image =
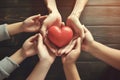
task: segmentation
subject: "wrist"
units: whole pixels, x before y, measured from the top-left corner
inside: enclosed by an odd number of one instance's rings
[[[90,42],[90,43],[86,49],[86,52],[90,52],[89,53],[93,50],[96,43],[96,41],[94,41]]]
[[[57,8],[56,1],[54,0],[46,0],[47,6],[49,10],[50,14],[52,12],[59,12]]]
[[[53,63],[53,61],[51,61],[48,59],[39,59],[39,62],[42,63],[49,65],[52,65]]]
[[[79,18],[82,12],[82,11],[78,12],[73,12],[69,15],[72,16],[77,16],[75,17]]]
[[[23,32],[23,30],[21,26],[24,24],[21,22],[16,22],[18,23],[8,24],[6,27],[6,28],[8,32],[11,36],[19,33]]]
[[[22,51],[20,48],[17,52],[16,50],[16,53],[11,56],[10,55],[10,59],[18,64],[19,64],[25,59],[27,58],[23,56]]]
[[[71,67],[72,65],[76,65],[76,63],[74,62],[64,62],[63,65],[63,67]]]
[[[22,25],[20,26],[19,27],[20,32],[25,32],[24,29],[24,21],[23,21],[19,23]]]
[[[64,66],[71,65],[75,64],[75,61],[67,60],[62,62]]]

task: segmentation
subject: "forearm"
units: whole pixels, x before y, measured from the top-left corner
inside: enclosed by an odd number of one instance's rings
[[[25,59],[27,58],[23,55],[22,50],[23,49],[19,49],[19,50],[15,52],[12,56],[9,57],[12,61],[18,64],[19,64]]]
[[[18,23],[9,24],[5,27],[7,28],[9,35],[12,35],[10,36],[23,32],[22,27],[21,27],[23,24],[23,22],[16,22]]]
[[[58,12],[57,5],[56,6],[56,1],[54,0],[45,0],[47,4],[47,6],[50,12]]]
[[[32,72],[27,79],[28,80],[45,80],[45,78],[49,69],[51,65],[49,62],[50,61],[40,61],[42,62],[39,61]]]
[[[75,15],[79,18],[86,4],[88,0],[76,0],[76,2],[72,12],[71,15]]]
[[[75,63],[71,64],[63,64],[64,71],[66,76],[66,80],[81,80],[79,74]]]
[[[88,52],[89,52],[94,56],[100,59],[114,67],[120,70],[120,63],[119,65],[120,61],[120,50],[114,49],[106,46],[102,44],[95,41],[94,41],[92,45],[89,46]]]

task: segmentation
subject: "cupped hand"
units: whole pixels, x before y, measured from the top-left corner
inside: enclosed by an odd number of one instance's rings
[[[23,24],[21,28],[24,32],[38,32],[39,31],[42,24],[44,20],[47,16],[42,16],[39,14],[37,15],[36,15],[29,17],[25,20],[24,19]]]
[[[25,41],[22,47],[22,52],[23,56],[28,57],[32,56],[37,54],[37,41],[38,35],[37,34],[33,36],[32,36]]]
[[[75,63],[79,56],[81,51],[81,38],[80,37],[76,40],[76,44],[75,48],[71,50],[68,54],[63,54],[62,57],[62,62],[65,63]]]
[[[57,53],[57,49],[56,46],[55,46],[52,44],[51,43],[48,39],[47,36],[47,31],[49,28],[50,27],[54,25],[55,26],[56,26],[60,27],[61,25],[61,20],[62,22],[61,17],[61,15],[57,12],[54,12],[50,13],[46,19],[45,19],[41,28],[40,31],[41,32],[44,39],[44,41],[47,46],[53,53]]]
[[[41,34],[39,34],[38,39],[38,43],[37,47],[38,51],[38,54],[40,61],[46,61],[46,60],[50,62],[51,63],[53,63],[56,57],[55,54],[54,54],[49,50],[48,50],[46,46],[43,42],[43,38]]]
[[[85,36],[82,43],[82,50],[87,51],[87,49],[94,41],[94,39],[90,31],[84,26],[83,27],[83,28],[85,32]]]
[[[78,17],[74,15],[72,15],[68,17],[66,22],[67,26],[69,26],[73,29],[74,33],[74,37],[77,37],[75,36],[83,38],[84,36],[84,31],[82,26],[83,26],[80,22]]]

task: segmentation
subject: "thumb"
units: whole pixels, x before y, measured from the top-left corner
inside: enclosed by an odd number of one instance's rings
[[[41,15],[39,14],[37,15],[31,16],[30,18],[34,20],[34,19],[38,18],[39,19]]]
[[[38,36],[38,34],[34,34],[36,35],[30,37],[29,40],[32,42],[36,40],[37,40]]]
[[[38,45],[43,45],[43,39],[41,34],[39,32],[38,37]]]

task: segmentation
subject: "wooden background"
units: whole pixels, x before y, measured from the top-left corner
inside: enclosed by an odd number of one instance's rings
[[[120,0],[89,0],[85,9],[82,14],[81,18],[80,19],[81,22],[86,25],[93,35],[96,41],[97,41],[113,48],[120,49]],[[0,24],[7,23],[12,23],[20,21],[22,21],[28,17],[33,15],[36,14],[40,13],[43,15],[48,14],[48,12],[45,4],[43,0],[1,0],[0,3]],[[82,80],[120,80],[120,72],[103,62],[97,59],[88,53],[84,52],[82,52],[81,55],[78,60],[77,63],[78,70],[81,76]],[[30,33],[22,33],[14,36],[9,40],[4,41],[0,42],[0,59],[2,59],[6,56],[9,56],[13,54],[16,50],[20,48],[22,44],[29,36],[33,35],[33,33],[29,34]],[[30,73],[34,67],[38,60],[39,59],[35,56],[27,59],[21,64],[20,63],[20,67],[13,72],[8,79],[4,79],[7,80],[25,80]],[[58,57],[52,66],[47,75],[46,80],[65,80],[64,72],[62,66],[61,62],[60,57]],[[56,0],[58,8],[63,18],[63,21],[65,21],[68,15],[69,15],[73,8],[75,1],[76,0]]]

